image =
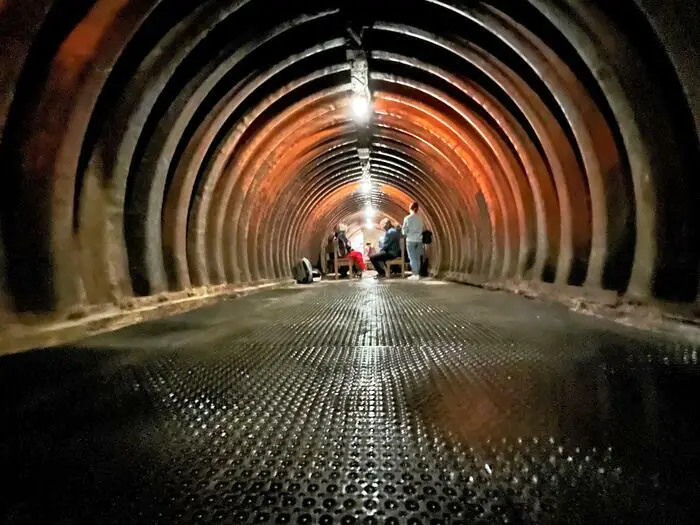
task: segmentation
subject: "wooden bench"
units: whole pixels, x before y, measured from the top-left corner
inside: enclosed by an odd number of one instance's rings
[[[340,278],[339,269],[346,265],[349,269],[348,275],[351,279],[353,276],[353,261],[348,257],[339,257],[339,244],[337,239],[333,239],[332,265],[332,269],[335,275],[336,280]],[[328,253],[326,245],[323,246],[322,266],[325,274],[329,273],[327,266]]]
[[[399,278],[403,278],[405,274],[406,269],[405,256],[405,239],[401,238],[400,242],[401,252],[400,258],[396,258],[391,260],[385,261],[385,267],[387,279],[392,277],[391,268],[393,266],[400,266]]]

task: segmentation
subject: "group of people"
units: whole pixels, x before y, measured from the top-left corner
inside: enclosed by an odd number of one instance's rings
[[[423,220],[419,213],[419,203],[413,202],[409,209],[409,215],[405,217],[402,226],[394,225],[388,217],[380,221],[380,226],[385,232],[384,238],[379,251],[375,253],[370,252],[369,257],[377,274],[375,278],[380,279],[387,276],[386,262],[402,257],[401,238],[405,237],[408,256],[412,272],[410,279],[418,279],[424,254],[424,234],[425,228]],[[350,259],[355,269],[356,275],[361,276],[366,267],[362,253],[353,249],[347,235],[347,227],[340,223],[335,229],[334,234],[329,237],[327,252],[330,264],[332,264],[332,255],[336,250],[336,242],[338,256]],[[348,276],[349,268],[343,267],[338,270],[342,277]]]
[[[380,279],[386,277],[387,270],[385,266],[385,262],[401,257],[401,239],[403,235],[406,240],[406,250],[408,254],[412,275],[409,279],[419,279],[421,264],[424,253],[423,236],[425,229],[423,220],[419,213],[419,206],[418,202],[413,202],[409,209],[409,215],[405,217],[402,227],[394,226],[390,219],[386,218],[381,221],[380,226],[386,233],[380,251],[370,257],[373,266],[377,272],[376,278]]]

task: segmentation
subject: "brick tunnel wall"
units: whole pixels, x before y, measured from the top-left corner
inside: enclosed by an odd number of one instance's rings
[[[700,98],[700,8],[696,2],[637,0],[579,2],[572,0],[359,2],[230,0],[194,3],[171,0],[7,0],[0,4],[0,115],[2,320],[5,327],[35,327],[102,311],[121,312],[152,301],[163,307],[197,291],[202,296],[283,281],[299,256],[316,259],[322,240],[335,223],[357,216],[369,198],[359,190],[362,170],[357,146],[364,140],[369,148],[374,186],[369,197],[379,213],[401,218],[412,199],[420,202],[436,240],[432,260],[433,271],[449,279],[496,286],[549,284],[551,290],[607,291],[632,304],[686,305],[697,314],[700,231]],[[361,46],[367,54],[374,112],[365,138],[350,114],[351,77],[346,51]]]

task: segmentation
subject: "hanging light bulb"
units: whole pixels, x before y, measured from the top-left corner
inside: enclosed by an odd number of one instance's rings
[[[369,220],[373,219],[375,214],[375,210],[370,206],[372,205],[368,205],[365,209],[365,217],[368,221]]]
[[[367,217],[365,227],[367,229],[374,229],[375,226],[373,220]]]
[[[363,194],[369,194],[371,193],[372,185],[370,180],[363,180],[360,185],[360,188]]]
[[[365,96],[361,94],[355,94],[351,100],[351,109],[354,120],[359,123],[366,124],[369,120],[371,109],[371,105],[369,99]]]

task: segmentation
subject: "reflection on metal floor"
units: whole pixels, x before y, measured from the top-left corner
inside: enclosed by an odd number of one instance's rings
[[[3,476],[12,486],[3,492],[0,519],[3,523],[191,524],[196,523],[447,524],[524,523],[697,523],[700,463],[697,348],[658,339],[527,299],[450,284],[361,281],[271,291],[97,337],[70,348],[37,351],[0,359],[2,398],[0,448]]]

